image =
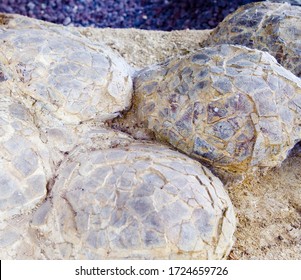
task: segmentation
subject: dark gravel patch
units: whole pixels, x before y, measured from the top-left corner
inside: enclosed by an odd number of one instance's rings
[[[29,1],[23,0],[0,0],[0,12],[11,13],[16,13],[43,20],[66,25],[72,24],[76,26],[110,27],[115,28],[135,28],[153,30],[171,30],[194,29],[207,29],[215,27],[227,15],[235,10],[240,6],[244,4],[257,1],[237,0],[233,1],[197,0],[117,0],[102,1],[96,0],[63,0],[45,1],[33,0]]]

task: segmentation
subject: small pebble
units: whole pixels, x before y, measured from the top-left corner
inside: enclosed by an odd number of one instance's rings
[[[35,8],[35,4],[33,2],[29,2],[27,5],[27,7],[30,9],[28,10],[33,10]]]
[[[63,22],[63,26],[64,24],[65,26],[70,24],[71,22],[71,18],[70,17],[66,17]]]

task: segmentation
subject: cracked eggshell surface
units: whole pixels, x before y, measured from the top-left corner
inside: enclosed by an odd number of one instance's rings
[[[14,81],[14,87],[17,95],[23,96],[35,112],[41,123],[47,126],[47,118],[43,119],[44,115],[50,114],[67,124],[75,124],[92,119],[103,121],[113,118],[121,111],[127,109],[130,105],[132,90],[131,68],[119,55],[106,46],[94,43],[89,40],[67,30],[46,29],[42,24],[30,29],[17,29],[1,26],[0,33],[1,50],[0,55],[0,61],[10,72]]]
[[[252,48],[267,51],[276,58],[279,63],[299,77],[301,77],[301,58],[300,54],[301,46],[301,7],[297,6],[292,6],[287,3],[272,3],[265,1],[261,2],[248,4],[241,7],[224,19],[213,31],[208,38],[202,45],[205,46],[212,46],[225,43],[232,44],[243,45]]]
[[[124,147],[76,153],[61,165],[49,199],[35,212],[31,225],[35,234],[46,241],[41,243],[46,258],[65,259],[184,259],[224,259],[231,249],[235,227],[235,218],[232,204],[219,179],[199,163],[179,153],[162,146],[145,143],[135,143]]]
[[[30,214],[24,214],[22,215],[15,215],[7,220],[3,222],[2,220],[0,223],[0,258],[6,260],[10,259],[12,260],[23,259],[21,260],[27,259],[31,260],[36,259],[44,259],[43,255],[40,250],[38,244],[32,241],[32,237],[29,228],[29,223],[32,218]]]
[[[189,155],[208,162],[215,167],[221,168],[232,172],[241,173],[261,167],[273,167],[282,162],[286,157],[287,153],[300,138],[300,120],[301,84],[300,79],[279,65],[273,57],[268,53],[239,46],[229,45],[222,45],[202,49],[197,52],[183,57],[173,58],[164,63],[146,68],[139,72],[134,81],[134,90],[133,109],[142,125],[155,133],[157,139],[166,142]]]
[[[23,213],[32,209],[46,197],[46,184],[51,175],[51,170],[49,162],[49,151],[39,138],[39,133],[33,122],[31,114],[21,102],[11,98],[0,81],[0,218],[1,222],[13,215]]]

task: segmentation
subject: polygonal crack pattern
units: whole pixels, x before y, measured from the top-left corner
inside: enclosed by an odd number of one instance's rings
[[[232,44],[241,45],[260,50],[266,51],[275,57],[280,64],[299,77],[301,76],[300,40],[301,38],[301,7],[297,6],[292,6],[286,3],[271,3],[267,1],[252,3],[241,7],[224,19],[214,30],[205,42],[201,46],[213,46],[219,44]]]
[[[15,100],[7,95],[5,95],[4,88],[0,88],[1,99],[0,106],[0,212],[1,220],[11,217],[13,215],[23,213],[32,209],[35,205],[43,200],[46,195],[46,183],[51,174],[51,170],[49,162],[49,153],[47,148],[42,142],[39,137],[39,133],[37,129],[33,124],[31,115],[24,105],[19,101]]]
[[[109,48],[100,44],[95,44],[87,39],[76,36],[70,32],[60,33],[54,30],[34,28],[30,29],[4,29],[0,33],[1,53],[5,67],[11,71],[15,86],[25,99],[30,99],[34,109],[42,124],[49,125],[44,115],[51,114],[68,124],[76,124],[93,118],[103,121],[115,117],[118,112],[127,109],[130,105],[132,86],[129,67],[126,62]],[[6,78],[0,66],[0,82]],[[24,37],[24,33],[29,34]]]
[[[185,258],[218,259],[223,258],[228,254],[233,242],[232,238],[235,228],[235,218],[232,205],[219,179],[214,176],[207,168],[179,153],[162,146],[144,143],[136,143],[128,146],[92,152],[80,153],[72,157],[61,166],[59,170],[60,175],[53,186],[52,206],[43,205],[36,212],[33,220],[32,227],[37,233],[42,232],[46,239],[51,241],[51,248],[42,248],[46,253],[53,254],[53,249],[59,258],[83,258],[112,259],[117,258],[164,259]],[[46,225],[51,231],[44,230]]]
[[[198,53],[179,58],[171,59],[164,64],[146,68],[139,73],[134,81],[135,91],[133,104],[139,119],[145,126],[156,134],[157,139],[168,143],[189,155],[211,163],[215,167],[238,173],[246,172],[258,167],[272,167],[277,165],[285,159],[288,152],[300,138],[300,134],[297,129],[299,121],[298,115],[300,110],[299,104],[301,99],[301,81],[290,72],[277,64],[274,58],[267,53],[238,46],[225,45],[201,49]]]

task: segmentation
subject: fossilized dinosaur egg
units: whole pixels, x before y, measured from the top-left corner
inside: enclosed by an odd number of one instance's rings
[[[0,61],[11,73],[16,94],[26,97],[43,123],[43,115],[50,114],[68,124],[75,124],[92,119],[103,121],[115,117],[118,112],[128,108],[130,104],[132,89],[132,81],[130,75],[131,70],[128,64],[108,47],[93,43],[85,38],[77,36],[67,30],[63,29],[59,32],[45,28],[19,29],[11,29],[4,26],[0,30],[0,42],[1,46]],[[45,121],[47,126],[47,118]]]
[[[301,77],[301,7],[296,6],[292,6],[286,3],[270,3],[264,0],[263,2],[253,3],[243,6],[227,17],[213,31],[202,46],[213,46],[224,43],[242,45],[256,49],[266,51],[275,57],[280,64],[291,71],[296,75]]]
[[[34,126],[32,117],[22,102],[15,100],[7,95],[0,81],[0,216],[1,222],[5,219],[15,214],[19,214],[33,209],[40,202],[46,197],[46,185],[51,173],[48,150],[39,137],[39,133],[36,127]]]
[[[39,237],[44,254],[52,258],[103,259],[218,259],[225,258],[231,249],[235,227],[235,218],[232,204],[219,179],[199,163],[180,153],[159,145],[144,143],[134,143],[127,146],[108,149],[76,153],[63,163],[58,171],[58,175],[52,188],[51,196],[35,213],[31,226]]]
[[[154,133],[158,139],[167,142],[189,155],[209,162],[213,165],[234,172],[244,172],[250,170],[254,167],[272,167],[282,162],[288,152],[300,138],[300,126],[301,84],[300,79],[279,65],[273,57],[268,53],[239,46],[226,45],[201,49],[197,52],[184,57],[173,58],[162,64],[149,67],[137,74],[134,83],[135,92],[133,110],[137,115],[137,120]]]

